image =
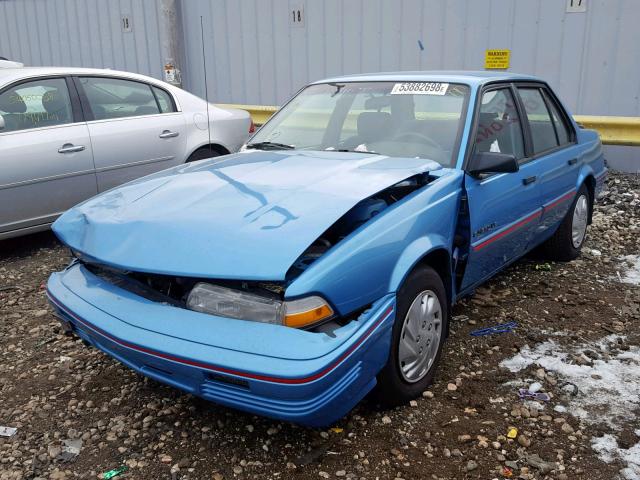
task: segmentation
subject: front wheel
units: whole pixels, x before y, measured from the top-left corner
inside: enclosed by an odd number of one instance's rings
[[[388,362],[378,376],[378,396],[385,405],[398,405],[420,395],[432,381],[440,359],[447,330],[449,312],[445,290],[442,280],[435,270],[430,267],[421,267],[412,272],[397,293],[396,318],[392,333],[392,342]]]
[[[583,183],[574,199],[570,208],[562,222],[554,234],[544,245],[546,256],[554,260],[565,261],[569,261],[575,259],[579,255],[586,236],[591,201],[589,192]]]

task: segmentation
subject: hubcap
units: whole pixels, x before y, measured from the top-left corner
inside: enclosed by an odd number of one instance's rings
[[[405,381],[412,383],[418,382],[428,373],[436,358],[440,341],[442,326],[442,309],[438,298],[432,290],[425,290],[417,295],[406,314],[401,332],[398,353],[398,358],[401,374]]]
[[[579,248],[583,242],[586,232],[588,217],[588,201],[585,195],[581,195],[577,200],[573,213],[572,228],[572,242],[574,248]]]

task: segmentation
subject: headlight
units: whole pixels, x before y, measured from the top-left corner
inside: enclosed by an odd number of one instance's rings
[[[206,283],[197,283],[191,291],[187,300],[187,307],[192,310],[224,317],[281,325],[299,328],[311,325],[333,316],[333,310],[322,297],[314,296],[288,301],[283,301],[251,293],[210,284]]]

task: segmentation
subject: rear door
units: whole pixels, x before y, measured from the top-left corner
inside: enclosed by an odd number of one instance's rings
[[[168,91],[144,82],[112,77],[83,76],[75,78],[81,97],[84,110],[90,118],[88,123],[94,154],[99,192],[103,191],[131,180],[184,162],[186,154],[185,120],[181,112],[177,110],[174,99]]]
[[[541,84],[518,85],[517,89],[525,114],[525,121],[529,126],[534,159],[541,166],[538,177],[542,198],[543,211],[540,222],[532,240],[532,244],[539,243],[551,235],[567,212],[576,193],[576,188],[582,157],[580,150],[575,140],[576,135],[567,114],[548,88]]]
[[[83,119],[78,99],[72,82],[64,77],[48,77],[20,81],[0,90],[0,109],[5,125],[0,131],[0,234],[50,223],[65,210],[97,193],[92,151],[88,128]]]
[[[497,85],[483,90],[476,116],[476,136],[474,152],[498,152],[514,155],[519,164],[519,172],[490,174],[477,177],[465,173],[465,182],[470,220],[471,244],[461,290],[470,288],[487,278],[508,263],[524,253],[540,218],[541,209],[540,185],[537,181],[540,165],[527,155],[527,139],[522,121],[521,106],[516,102],[515,91],[512,85]]]

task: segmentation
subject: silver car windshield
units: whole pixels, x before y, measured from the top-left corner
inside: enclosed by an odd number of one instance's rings
[[[247,148],[370,152],[395,157],[415,157],[432,159],[445,166],[453,166],[469,92],[469,87],[465,85],[439,82],[348,82],[311,85],[302,91],[263,126],[248,143]]]

